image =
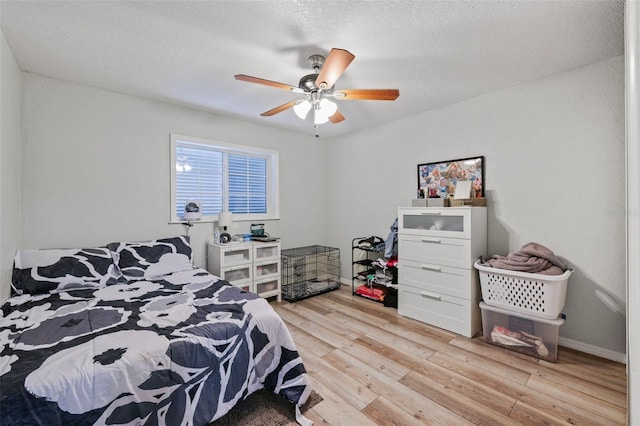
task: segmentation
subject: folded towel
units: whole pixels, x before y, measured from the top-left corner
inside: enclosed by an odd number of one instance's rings
[[[485,263],[496,268],[529,273],[536,273],[546,275],[562,275],[567,269],[566,265],[548,248],[540,244],[532,242],[526,244],[518,251],[505,256],[494,255]]]

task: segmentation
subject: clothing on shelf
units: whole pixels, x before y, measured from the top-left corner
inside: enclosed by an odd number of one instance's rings
[[[397,246],[398,230],[398,218],[396,218],[390,228],[390,231],[384,243],[385,248],[384,253],[384,258],[388,259],[394,256],[397,256],[398,252]]]

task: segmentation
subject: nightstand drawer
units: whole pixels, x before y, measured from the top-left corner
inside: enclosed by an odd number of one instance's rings
[[[251,281],[244,280],[240,280],[240,281],[230,283],[237,287],[247,292],[252,292],[251,283],[252,285]]]
[[[472,281],[470,276],[473,271],[468,269],[458,268],[421,262],[407,261],[400,262],[398,282],[403,286],[406,285],[422,290],[445,294],[463,299],[469,300],[470,293],[469,284]]]
[[[280,276],[280,259],[275,259],[273,260],[267,260],[260,262],[254,263],[254,277],[256,280],[273,276]]]
[[[403,260],[409,260],[439,265],[443,265],[460,268],[471,269],[473,264],[473,260],[471,254],[471,244],[470,240],[439,237],[433,237],[410,235],[400,235],[398,241],[398,249],[401,254]]]
[[[479,331],[481,325],[478,305],[472,306],[471,301],[435,292],[432,292],[401,284],[398,291],[398,314],[405,316],[457,333],[467,337],[472,337]]]
[[[239,281],[246,280],[252,281],[253,277],[252,270],[253,269],[251,264],[246,264],[237,266],[222,268],[220,270],[220,277],[225,280],[231,283],[235,283]]]
[[[262,297],[270,297],[275,295],[280,296],[281,282],[280,277],[275,277],[277,278],[272,278],[256,281],[255,286],[255,292]]]
[[[269,260],[273,259],[280,260],[280,243],[256,243],[253,247],[253,258],[254,262],[259,262],[265,260]]]
[[[230,245],[229,247],[223,247],[219,248],[220,252],[219,256],[220,266],[222,268],[235,265],[246,263],[250,263],[252,260],[252,247],[245,245],[239,245],[234,247],[234,245]]]

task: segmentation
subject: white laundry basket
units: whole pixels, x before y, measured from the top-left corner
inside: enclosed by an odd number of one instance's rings
[[[479,271],[483,302],[488,305],[505,308],[513,311],[547,319],[555,319],[559,317],[565,304],[568,279],[574,270],[569,269],[561,275],[548,275],[519,272],[491,267],[481,264],[477,259],[473,265]]]

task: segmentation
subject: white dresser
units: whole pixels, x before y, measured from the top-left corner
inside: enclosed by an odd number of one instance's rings
[[[262,242],[246,241],[217,245],[209,242],[207,250],[207,268],[209,272],[247,291],[256,293],[262,297],[270,297],[277,296],[277,301],[281,300],[280,242]]]
[[[473,267],[474,259],[487,254],[487,218],[486,207],[414,208],[398,208],[398,310],[399,314],[469,337],[481,330],[481,316],[479,305],[481,294],[477,272]]]

